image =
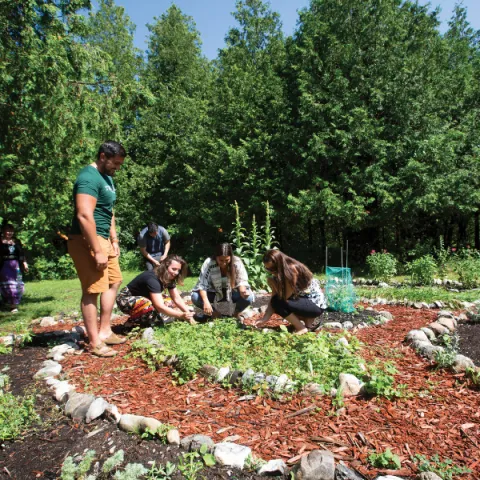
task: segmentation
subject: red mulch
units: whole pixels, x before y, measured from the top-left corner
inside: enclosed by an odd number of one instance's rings
[[[334,410],[330,399],[326,397],[315,398],[298,395],[280,400],[258,397],[253,400],[240,401],[241,394],[237,389],[229,390],[199,378],[181,386],[175,384],[168,367],[152,372],[138,359],[124,358],[130,351],[129,343],[115,348],[121,353],[114,359],[99,359],[86,354],[69,357],[62,363],[65,370],[79,390],[94,393],[117,405],[121,412],[150,416],[179,427],[182,436],[197,433],[207,434],[217,442],[235,434],[237,443],[250,446],[255,453],[265,459],[280,458],[293,464],[313,449],[325,448],[333,452],[337,460],[341,460],[371,478],[380,471],[366,467],[368,455],[375,449],[381,451],[389,448],[401,457],[403,469],[386,473],[404,476],[413,475],[416,470],[410,459],[410,455],[421,454],[429,457],[437,453],[442,458],[451,458],[456,464],[469,467],[474,473],[461,476],[465,479],[480,479],[480,392],[468,388],[462,376],[436,370],[401,343],[408,331],[429,324],[436,316],[435,312],[399,307],[380,307],[394,314],[395,320],[382,326],[368,328],[358,332],[357,337],[366,345],[361,354],[367,361],[388,360],[394,362],[399,372],[396,376],[397,382],[406,384],[413,398],[391,401],[380,398],[354,398],[345,400],[346,412],[340,416],[333,415]],[[317,406],[315,410],[294,416],[295,412],[313,405]],[[271,325],[280,323],[274,320]]]

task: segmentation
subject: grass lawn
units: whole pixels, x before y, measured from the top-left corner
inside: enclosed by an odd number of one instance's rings
[[[62,312],[66,314],[69,314],[75,311],[80,312],[80,305],[81,291],[79,279],[72,280],[48,280],[31,282],[27,282],[25,286],[25,292],[17,314],[11,314],[7,311],[0,311],[0,336],[10,333],[21,333],[27,331],[31,320],[41,317],[48,316],[54,316]],[[183,291],[191,290],[195,284],[197,277],[189,277],[185,279],[185,284],[178,288]],[[122,272],[124,279],[122,287],[128,283],[141,272],[139,271],[128,271]]]

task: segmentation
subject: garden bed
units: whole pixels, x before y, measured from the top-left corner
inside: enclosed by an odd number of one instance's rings
[[[316,448],[329,448],[337,458],[370,475],[376,473],[375,469],[367,467],[367,457],[373,451],[383,451],[388,447],[401,456],[402,470],[396,474],[411,475],[417,468],[410,458],[417,453],[429,457],[438,454],[442,458],[451,458],[455,464],[469,467],[479,474],[478,450],[480,443],[480,392],[466,388],[462,376],[435,370],[402,343],[407,332],[425,325],[434,319],[436,313],[398,307],[387,307],[396,319],[386,325],[362,330],[356,335],[365,345],[361,353],[368,362],[393,361],[398,371],[395,377],[397,382],[407,385],[408,398],[391,401],[377,397],[369,399],[361,398],[345,399],[345,410],[336,415],[337,408],[328,396],[314,397],[292,395],[277,399],[257,396],[251,399],[235,389],[228,389],[199,377],[182,385],[176,384],[168,366],[152,372],[140,359],[130,357],[130,345],[118,347],[120,354],[117,358],[101,361],[88,355],[67,358],[62,364],[79,391],[87,391],[104,397],[109,402],[116,403],[122,412],[154,417],[163,422],[178,426],[182,436],[197,433],[207,434],[217,442],[233,436],[236,442],[250,446],[257,455],[265,459],[281,458],[291,463],[297,462],[301,456]],[[461,478],[475,478],[474,473]],[[299,412],[310,407],[304,414]]]

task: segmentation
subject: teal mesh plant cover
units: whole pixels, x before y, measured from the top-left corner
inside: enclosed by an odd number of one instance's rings
[[[346,313],[350,313],[355,311],[354,305],[356,301],[356,297],[354,287],[352,281],[351,272],[350,268],[334,267],[330,267],[326,266],[326,285],[325,290],[328,307],[333,310]]]

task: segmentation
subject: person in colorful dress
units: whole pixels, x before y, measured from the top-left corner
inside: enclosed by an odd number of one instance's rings
[[[195,317],[198,321],[205,321],[212,317],[218,317],[222,315],[211,305],[220,302],[228,302],[235,305],[233,315],[234,317],[238,317],[242,311],[252,304],[254,300],[254,296],[248,282],[248,276],[244,265],[242,261],[239,257],[233,255],[232,246],[228,243],[223,243],[216,246],[213,256],[207,258],[203,263],[198,281],[192,292],[191,298],[194,305],[203,310],[203,314]]]
[[[14,238],[14,229],[13,225],[8,223],[3,226],[2,231],[0,258],[0,290],[2,299],[9,309],[11,313],[17,313],[18,309],[24,290],[24,285],[22,277],[22,272],[28,272],[28,267],[21,244]]]
[[[314,327],[314,319],[320,316],[326,308],[326,301],[317,279],[313,278],[313,274],[305,265],[275,249],[265,252],[263,259],[264,267],[271,275],[268,282],[272,292],[272,296],[265,313],[262,319],[256,323],[256,327],[262,327],[271,317],[275,313],[287,320],[295,329],[295,334],[300,335],[305,334]]]
[[[187,273],[188,268],[185,260],[177,255],[169,255],[152,270],[145,271],[132,280],[128,285],[121,290],[117,297],[117,305],[122,312],[130,316],[129,322],[136,322],[146,324],[158,323],[163,325],[181,318],[194,324],[193,313],[184,302],[176,288],[176,284],[183,284],[183,280]],[[178,309],[172,307],[166,304],[162,294],[163,290],[168,290],[172,302]]]

